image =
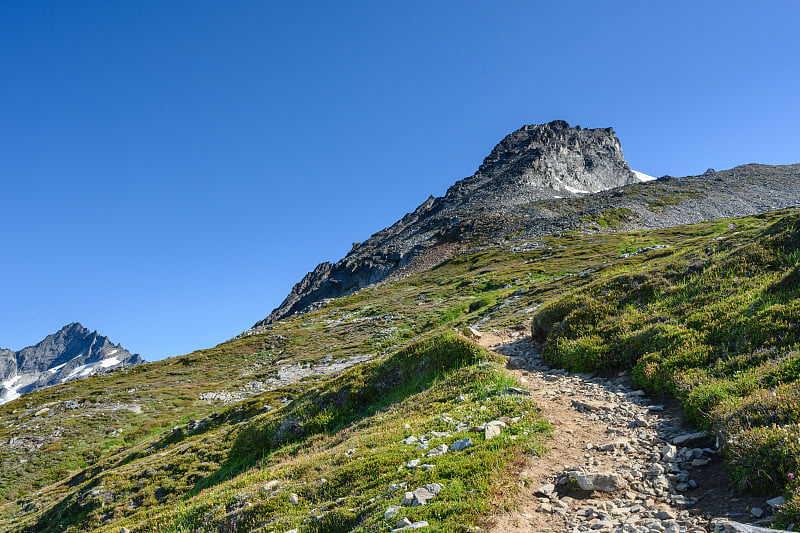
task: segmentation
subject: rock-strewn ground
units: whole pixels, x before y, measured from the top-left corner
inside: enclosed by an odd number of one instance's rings
[[[520,333],[500,334],[484,333],[479,340],[483,345],[507,357],[509,369],[527,386],[546,417],[555,424],[555,433],[548,454],[534,459],[519,473],[523,487],[517,509],[496,518],[493,531],[524,531],[581,532],[585,531],[698,533],[717,531],[759,531],[771,522],[770,498],[737,494],[730,487],[713,438],[686,425],[680,409],[666,399],[653,400],[637,389],[627,375],[575,375],[547,366],[527,337],[511,338]],[[740,523],[750,524],[757,529],[748,529]]]

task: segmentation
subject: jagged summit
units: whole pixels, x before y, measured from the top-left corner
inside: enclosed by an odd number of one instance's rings
[[[446,229],[480,213],[499,212],[520,204],[549,199],[568,197],[605,190],[639,181],[630,168],[622,153],[621,145],[612,128],[586,129],[571,127],[562,119],[543,124],[524,126],[504,138],[485,159],[474,175],[456,182],[441,198],[430,197],[415,210],[390,227],[376,233],[366,241],[355,245],[344,259],[335,264],[325,262],[319,265],[294,287],[286,300],[265,319],[253,327],[259,327],[284,317],[322,299],[335,297],[379,281],[397,269],[407,265],[416,255],[440,241],[447,240]]]
[[[612,128],[585,129],[557,120],[545,124],[525,126],[508,135],[496,145],[474,174],[453,184],[443,197],[431,197],[391,226],[354,245],[351,251],[337,263],[323,262],[295,285],[281,305],[246,333],[251,333],[294,313],[309,311],[327,299],[341,296],[378,282],[430,267],[458,252],[456,248],[475,243],[505,242],[513,236],[530,239],[576,227],[610,207],[626,210],[640,228],[664,227],[723,217],[740,216],[794,205],[800,196],[795,186],[799,176],[795,166],[753,168],[745,167],[680,179],[657,179],[633,171],[623,155],[620,142]],[[689,195],[681,188],[689,182],[698,190]]]
[[[515,204],[522,200],[527,201],[560,195],[592,193],[638,182],[623,155],[620,142],[611,128],[583,129],[579,126],[571,127],[565,121],[557,120],[546,124],[525,126],[506,136],[485,159],[475,174],[454,184],[445,197],[454,200],[458,198],[469,199],[470,205],[479,202],[497,204],[496,197],[504,205]]]
[[[144,362],[138,354],[132,354],[96,331],[91,331],[74,321],[47,337],[39,343],[16,352],[9,350],[0,350],[0,404],[10,401],[25,393],[125,366]]]

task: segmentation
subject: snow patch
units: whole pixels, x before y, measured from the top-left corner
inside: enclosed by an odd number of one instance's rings
[[[66,377],[62,379],[62,383],[75,376],[79,374],[79,373],[83,373],[90,365],[86,364],[84,365],[80,365],[72,370]]]
[[[561,185],[569,192],[577,194],[590,194],[590,191],[583,190],[571,187],[565,184]]]
[[[567,191],[574,194],[592,194],[588,191],[571,187],[563,183],[563,181],[556,177],[553,178],[558,184],[562,188]]]
[[[634,170],[633,171],[634,175],[635,174],[636,178],[640,180],[642,182],[652,181],[658,179],[654,177]]]
[[[7,391],[4,397],[0,397],[0,405],[7,403],[21,396],[17,391],[19,387],[15,387],[15,385],[21,378],[21,376],[17,375],[13,377],[2,383],[2,388],[5,388]]]
[[[122,362],[116,357],[110,357],[100,362],[100,364],[102,368],[106,368],[114,366]]]
[[[48,369],[47,371],[51,373],[55,373],[57,372],[65,366],[66,366],[67,363],[63,363],[61,364],[56,366]]]

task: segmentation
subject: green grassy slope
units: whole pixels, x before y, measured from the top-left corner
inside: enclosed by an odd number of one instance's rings
[[[722,435],[733,481],[744,488],[761,488],[770,480],[783,485],[791,472],[796,472],[798,340],[798,210],[658,230],[621,233],[573,233],[542,239],[523,252],[516,241],[454,258],[426,272],[332,301],[319,311],[277,322],[271,330],[186,355],[119,373],[48,389],[0,407],[0,460],[0,529],[12,531],[118,531],[122,525],[137,531],[349,531],[388,531],[384,510],[401,502],[404,490],[437,481],[446,487],[430,505],[400,511],[411,520],[427,520],[441,531],[464,531],[507,502],[514,482],[509,473],[524,454],[541,452],[548,429],[527,397],[502,394],[511,384],[487,353],[451,333],[453,329],[480,322],[482,329],[531,323],[549,361],[573,369],[627,368],[649,390],[674,394],[695,420]],[[311,376],[231,404],[200,399],[203,392],[246,392],[254,382],[266,383],[288,364],[298,368],[365,355],[373,361],[331,376]],[[422,433],[432,437],[430,448],[470,436],[474,447],[428,459],[401,439]],[[488,441],[468,428],[501,417],[518,418],[501,437]],[[434,469],[398,468],[415,457]],[[619,217],[591,221],[607,229],[618,224]],[[288,499],[293,492],[300,497],[296,507]]]

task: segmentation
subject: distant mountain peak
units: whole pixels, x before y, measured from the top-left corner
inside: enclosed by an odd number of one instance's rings
[[[86,328],[77,321],[63,327],[55,333],[47,336],[37,344],[16,352],[9,350],[0,350],[0,404],[13,400],[22,394],[81,378],[144,362],[138,354],[132,354],[117,344],[113,344],[108,338]]]

